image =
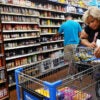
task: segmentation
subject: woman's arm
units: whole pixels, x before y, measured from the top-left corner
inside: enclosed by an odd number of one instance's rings
[[[94,52],[94,55],[98,58],[100,58],[100,47],[97,47]]]
[[[95,48],[96,47],[96,43],[94,42],[89,42],[88,39],[88,34],[83,30],[81,33],[80,37],[81,41],[81,44],[88,47],[93,48]]]

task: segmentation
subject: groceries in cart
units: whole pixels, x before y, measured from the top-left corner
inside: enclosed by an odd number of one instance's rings
[[[74,54],[74,60],[77,70],[78,68],[78,72],[80,72],[86,70],[91,67],[98,66],[100,65],[100,58],[96,58],[94,54],[94,49],[93,48],[83,47],[77,47],[76,49],[75,47]],[[92,69],[89,70],[92,71]]]
[[[49,99],[47,100],[49,100],[50,96],[49,91],[49,89],[45,87],[44,88],[40,88],[35,90],[35,92],[36,92],[46,97],[47,98]],[[56,95],[58,99],[56,100],[64,100],[60,98],[63,96],[62,95],[62,92],[60,91],[56,91]]]
[[[91,95],[80,90],[74,89],[69,87],[65,87],[63,88],[59,91],[63,93],[60,93],[64,95],[62,100],[87,100],[93,97]]]
[[[74,56],[75,61],[86,62],[92,61],[96,59],[97,59],[94,55],[94,49],[85,47],[77,47],[79,48],[75,48],[74,54],[75,58]]]
[[[93,97],[91,95],[87,93],[80,90],[75,89],[68,87],[64,87],[64,88],[57,90],[56,94],[57,96],[57,100],[89,100]],[[50,97],[49,92],[50,91],[46,88],[42,88],[35,90],[36,92],[48,98]]]

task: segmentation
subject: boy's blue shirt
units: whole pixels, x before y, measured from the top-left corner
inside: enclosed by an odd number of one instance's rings
[[[79,32],[83,31],[82,30],[82,29],[79,23],[72,20],[67,20],[69,21],[64,22],[60,27],[58,31],[59,34],[64,34],[64,46],[71,44],[79,44],[80,40],[79,36]]]

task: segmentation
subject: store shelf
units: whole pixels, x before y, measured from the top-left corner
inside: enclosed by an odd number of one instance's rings
[[[4,39],[4,41],[13,41],[26,39],[31,39],[40,38],[40,36],[26,36],[28,37],[24,37],[12,38]]]
[[[81,20],[73,20],[80,23],[85,23]]]
[[[0,100],[4,100],[9,98],[8,84],[8,80],[6,66],[5,54],[4,49],[4,44],[3,31],[2,33],[3,27],[1,17],[1,12],[0,13],[0,31],[1,29],[0,34]],[[1,11],[1,7],[0,10]]]
[[[10,97],[8,96],[3,96],[5,97],[1,98],[3,100],[7,99],[8,98]]]
[[[59,13],[66,13],[61,11],[55,10],[44,8],[39,7],[41,8],[38,7],[34,7],[26,6],[18,5],[10,4],[6,4],[0,3],[0,5],[4,5],[9,6],[22,8],[32,9],[39,10],[47,11]]]
[[[78,15],[82,16],[83,14],[78,13],[74,12],[66,12],[68,13],[76,15]]]
[[[43,17],[41,16],[38,18],[43,19],[48,19],[59,20],[65,20],[65,18],[61,18],[55,17],[56,18],[50,17]]]
[[[55,35],[57,33],[41,33],[40,36],[49,35]]]
[[[1,39],[0,41],[0,45],[2,43]]]
[[[33,55],[40,54],[42,52],[37,52],[39,51],[27,54],[21,55],[20,55],[12,57],[7,57],[6,60],[10,60],[18,58],[25,57]]]
[[[1,68],[0,66],[0,70],[4,70],[5,68],[3,65]]]
[[[5,54],[0,54],[0,57],[3,57],[4,55]]]
[[[17,84],[15,82],[11,84],[9,84],[9,87],[15,86]]]
[[[57,28],[61,26],[59,25],[39,25],[39,27],[43,28],[41,27],[48,28],[46,27],[55,28],[53,27]]]
[[[0,80],[0,84],[7,82],[6,81],[6,79],[2,79],[4,80]]]
[[[53,41],[41,42],[41,44],[48,44],[60,42],[63,42],[65,40],[55,40],[57,41]]]
[[[39,46],[41,45],[37,43],[37,44],[24,45],[23,46],[11,47],[5,48],[5,50],[8,50],[17,49],[25,48],[30,47]]]
[[[16,15],[21,16],[34,17],[40,17],[38,16],[34,15],[36,16],[32,15],[28,15],[15,13],[6,13],[8,12],[4,13],[6,12],[1,12],[2,15],[9,15],[18,16]]]
[[[23,65],[12,68],[7,69],[8,72],[14,70],[18,68],[22,68],[34,65],[40,63],[42,61],[39,61],[35,62]]]
[[[42,53],[52,52],[53,51],[62,50],[63,48],[62,46],[61,48],[57,48],[49,50],[42,51]]]
[[[14,33],[19,32],[37,32],[41,30],[3,30],[3,33],[9,33],[16,32]]]
[[[20,22],[8,21],[9,22],[5,21],[2,21],[3,24],[38,24],[40,23],[32,22]],[[32,15],[32,17],[33,17],[33,16]]]

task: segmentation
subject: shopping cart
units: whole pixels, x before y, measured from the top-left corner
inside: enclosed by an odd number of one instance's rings
[[[77,55],[76,60],[78,60],[78,62],[76,62],[76,64],[79,72],[80,71],[81,71],[89,68],[94,66],[98,66],[98,71],[97,69],[94,73],[93,71],[92,74],[96,81],[95,89],[96,93],[96,95],[100,100],[100,68],[99,64],[100,62],[100,58],[97,59],[94,55],[94,49],[92,48],[82,47],[80,47],[76,49],[76,51],[75,55]],[[92,70],[94,69],[89,69]]]
[[[34,76],[32,73],[31,75],[33,67],[28,68],[20,68],[15,71],[16,84],[18,100],[97,100],[96,97],[95,89],[96,81],[93,76],[94,76],[97,71],[99,70],[100,64],[99,65],[100,60],[95,58],[94,60],[93,58],[94,56],[92,52],[89,52],[92,50],[87,50],[88,55],[87,53],[86,56],[89,58],[82,60],[83,59],[77,59],[75,58],[75,67],[79,66],[78,67],[78,68],[81,67],[81,68],[85,66],[90,66],[85,69],[80,71],[76,71],[78,72],[73,75],[68,77],[67,78],[68,72],[67,74],[68,66],[59,67],[51,69],[46,72],[40,73]],[[74,54],[75,57],[77,57],[81,58],[79,56],[80,50],[83,48],[77,48],[75,53]],[[90,57],[90,55],[91,55],[93,56]],[[82,65],[82,66],[80,65],[81,63]],[[91,61],[90,59],[91,58]],[[52,60],[51,61],[52,63]]]

